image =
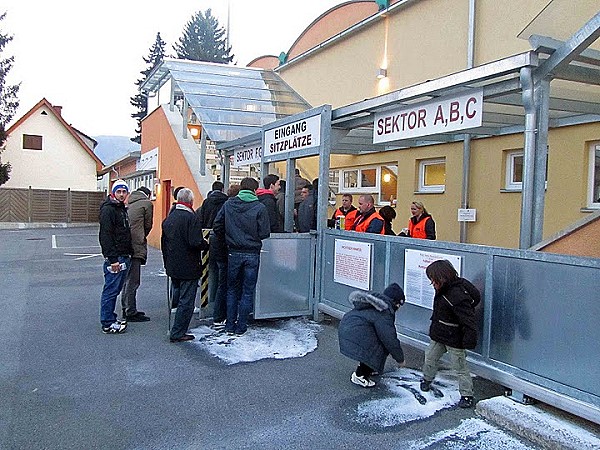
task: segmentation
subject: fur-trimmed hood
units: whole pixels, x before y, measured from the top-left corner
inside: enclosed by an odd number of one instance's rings
[[[349,296],[349,301],[353,304],[356,309],[374,308],[378,311],[383,311],[387,309],[394,311],[392,304],[390,299],[376,292],[370,291],[352,291]]]

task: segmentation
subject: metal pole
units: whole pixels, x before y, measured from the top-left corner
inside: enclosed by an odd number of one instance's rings
[[[469,208],[469,195],[470,173],[471,142],[471,135],[465,135],[463,142],[463,156],[462,177],[461,200],[461,208]],[[461,220],[460,225],[460,243],[466,243],[468,238],[467,233],[467,222]]]
[[[286,164],[286,186],[285,197],[284,220],[284,230],[287,232],[293,232],[294,228],[294,218],[293,214],[295,190],[295,159],[287,159]]]
[[[520,78],[522,89],[522,95],[525,114],[524,146],[523,169],[522,195],[521,216],[520,242],[519,246],[522,250],[531,247],[533,198],[535,154],[536,136],[536,112],[532,71],[531,67],[525,67],[520,70]]]
[[[204,127],[201,127],[200,151],[199,158],[199,170],[201,175],[204,176],[206,175],[206,134]]]
[[[537,83],[535,87],[535,92],[537,116],[537,133],[534,170],[533,179],[533,202],[532,220],[531,245],[534,245],[542,241],[545,203],[546,174],[548,147],[549,107],[550,85],[550,78],[545,78]]]

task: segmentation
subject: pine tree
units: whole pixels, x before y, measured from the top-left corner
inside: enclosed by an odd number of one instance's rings
[[[186,25],[180,38],[178,43],[173,46],[177,56],[177,58],[198,61],[221,63],[228,63],[232,61],[234,56],[231,52],[231,48],[226,41],[225,29],[219,25],[218,19],[211,15],[211,9],[207,9],[204,14],[200,11],[196,13]]]
[[[14,56],[2,60],[1,55],[5,47],[14,37],[3,33],[0,29],[0,148],[6,140],[6,127],[15,114],[19,104],[17,96],[19,90],[20,84],[12,85],[7,85],[7,76],[13,65],[14,60]],[[11,168],[10,163],[2,163],[0,158],[0,186],[9,180]],[[0,15],[0,22],[5,18],[6,12]]]
[[[130,104],[135,107],[137,111],[130,116],[137,120],[137,126],[135,132],[137,135],[129,140],[137,143],[141,143],[141,120],[147,115],[148,105],[148,101],[147,96],[139,92],[139,87],[147,78],[149,74],[155,67],[161,63],[165,55],[165,47],[166,43],[161,39],[160,32],[158,32],[154,43],[150,49],[148,57],[143,57],[144,62],[147,64],[147,68],[140,72],[143,76],[134,83],[138,88],[136,94],[130,98]]]

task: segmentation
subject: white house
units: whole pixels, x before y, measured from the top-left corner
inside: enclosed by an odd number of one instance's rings
[[[8,188],[24,188],[90,191],[97,191],[97,175],[102,167],[102,162],[93,152],[96,142],[71,126],[62,118],[60,106],[53,106],[44,97],[6,131],[8,135],[2,155],[2,161],[11,163],[10,180],[2,186]]]

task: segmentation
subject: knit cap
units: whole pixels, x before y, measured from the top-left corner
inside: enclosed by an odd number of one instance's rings
[[[117,179],[113,184],[111,192],[114,195],[117,189],[124,189],[128,192],[129,192],[129,188],[125,181],[121,179]]]

